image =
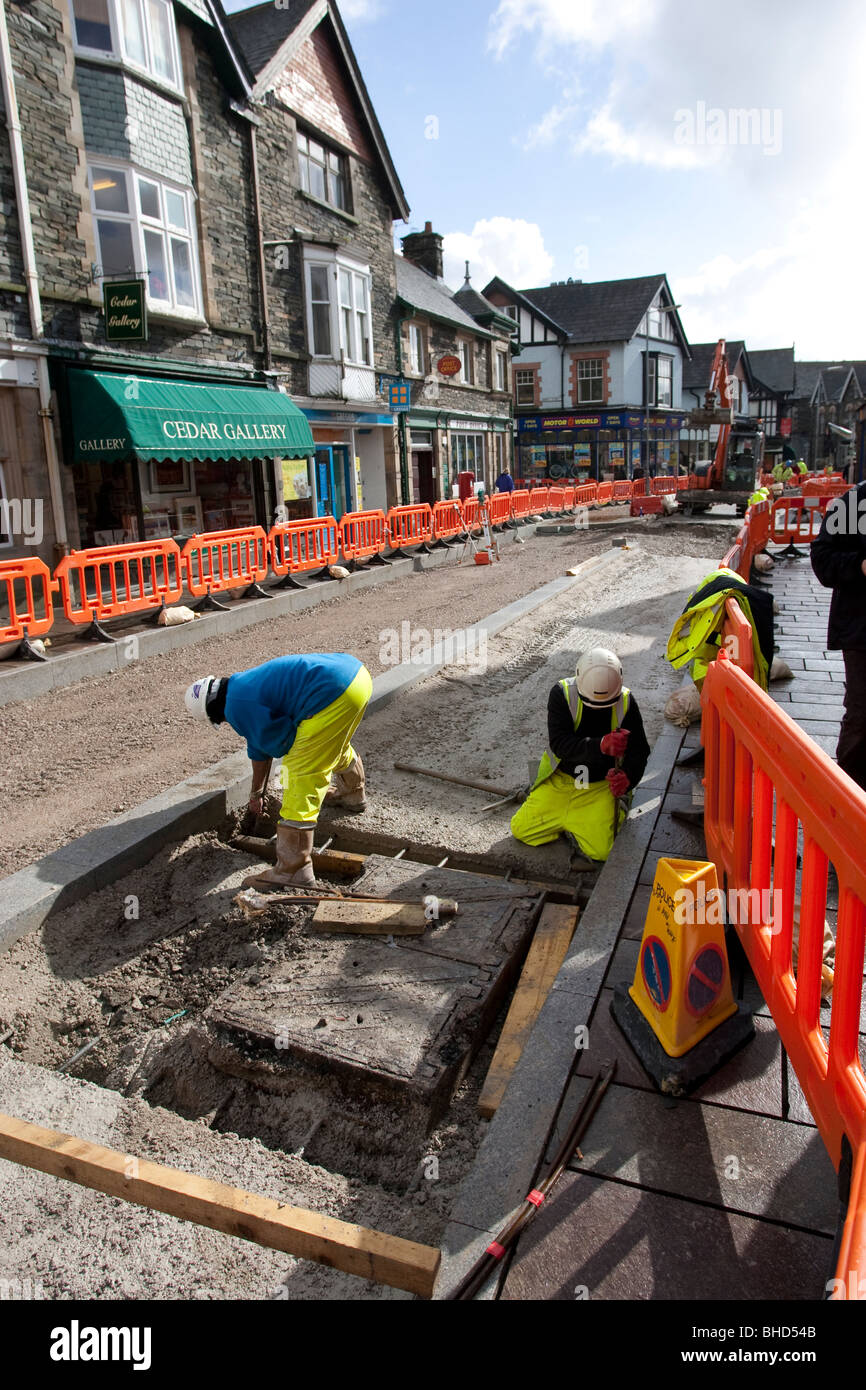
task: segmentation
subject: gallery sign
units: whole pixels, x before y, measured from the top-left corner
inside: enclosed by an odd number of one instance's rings
[[[103,287],[105,324],[106,341],[146,341],[148,336],[144,280],[106,282]]]

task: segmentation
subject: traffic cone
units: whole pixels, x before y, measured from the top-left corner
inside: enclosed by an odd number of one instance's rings
[[[658,864],[633,984],[616,984],[610,1010],[651,1079],[664,1094],[685,1095],[704,1081],[755,1035],[752,1015],[741,1010],[733,998],[724,933],[724,899],[719,889],[716,868],[712,862],[660,858]]]

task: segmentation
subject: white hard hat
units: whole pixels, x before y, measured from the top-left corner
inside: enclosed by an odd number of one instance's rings
[[[184,701],[187,711],[197,719],[204,720],[208,719],[207,708],[207,698],[216,679],[214,676],[207,676],[194,682],[187,690],[184,697]]]
[[[602,707],[612,706],[619,699],[623,686],[623,672],[621,662],[615,653],[607,649],[595,648],[585,653],[580,657],[576,671],[578,694],[589,704]]]

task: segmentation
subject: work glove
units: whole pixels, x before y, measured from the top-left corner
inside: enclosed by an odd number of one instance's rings
[[[626,754],[629,738],[629,730],[620,729],[601,738],[601,750],[602,754],[616,758],[622,757]]]
[[[630,781],[626,773],[620,769],[612,769],[607,773],[607,777],[613,797],[618,799],[624,797],[630,789]]]

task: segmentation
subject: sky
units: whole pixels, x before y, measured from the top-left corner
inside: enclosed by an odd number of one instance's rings
[[[481,291],[495,273],[520,290],[574,277],[586,282],[666,273],[689,340],[743,339],[751,349],[795,346],[798,360],[866,359],[866,278],[861,271],[866,213],[863,144],[866,127],[866,5],[857,0],[561,0],[337,0],[411,210],[410,223],[395,225],[396,237],[430,223],[445,237],[445,279],[457,289],[468,258],[473,285]],[[228,0],[229,11],[248,6]]]

